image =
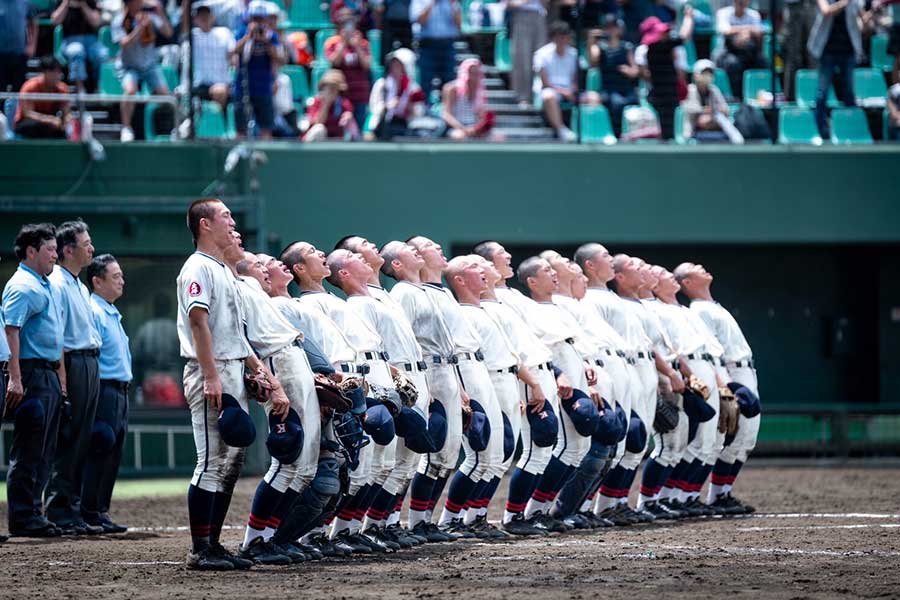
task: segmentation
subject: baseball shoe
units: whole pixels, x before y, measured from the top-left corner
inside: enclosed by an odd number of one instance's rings
[[[440,527],[441,531],[450,534],[455,534],[464,539],[471,539],[476,537],[476,534],[463,522],[462,518],[454,518],[448,523]]]
[[[704,504],[699,501],[699,498],[694,497],[684,503],[685,507],[699,513],[698,517],[699,516],[713,516],[716,514],[715,510],[711,509]]]
[[[338,542],[350,548],[354,554],[365,554],[372,553],[373,551],[370,546],[359,539],[356,535],[351,535],[349,529],[344,529],[335,536],[332,541]]]
[[[188,569],[210,571],[231,571],[235,569],[234,565],[229,561],[223,558],[216,556],[210,547],[197,551],[190,551],[187,556],[186,562]]]
[[[671,510],[667,509],[656,501],[645,502],[642,508],[642,511],[653,515],[656,520],[663,520],[674,519],[674,517]]]
[[[303,553],[308,560],[317,561],[324,558],[324,554],[317,548],[311,545],[302,543],[298,541],[293,541],[290,545],[295,549]]]
[[[686,503],[679,500],[669,500],[667,503],[669,507],[681,512],[684,514],[685,518],[690,518],[703,516],[703,511],[694,508]]]
[[[486,518],[476,517],[476,520],[466,526],[474,533],[476,538],[481,539],[491,539],[492,537],[491,533],[485,526],[487,523]]]
[[[581,511],[583,512],[576,513],[588,521],[591,525],[592,529],[606,528],[614,526],[613,522],[605,518],[601,518],[589,511]]]
[[[351,539],[354,538],[369,546],[373,553],[392,553],[400,547],[398,545],[395,549],[394,545],[388,545],[374,536],[369,532],[359,532],[356,534],[351,535]]]
[[[10,537],[48,538],[52,538],[59,537],[62,533],[61,529],[57,528],[53,523],[43,518],[41,521],[21,527],[10,526],[9,531]]]
[[[210,552],[215,556],[231,563],[235,570],[248,570],[253,566],[253,562],[247,559],[242,558],[229,551],[220,542],[210,542]]]
[[[334,540],[329,540],[323,533],[309,540],[309,546],[314,548],[320,552],[323,556],[335,558],[352,556],[353,552],[352,548]]]
[[[757,512],[755,507],[740,500],[731,495],[730,491],[727,496],[732,504],[742,509],[743,514],[751,514]]]
[[[510,534],[519,536],[540,535],[547,535],[547,531],[534,526],[526,521],[522,513],[516,513],[513,517],[511,521],[501,524],[502,530]]]
[[[454,539],[439,530],[433,523],[429,523],[425,521],[419,521],[411,530],[412,535],[424,538],[428,543],[432,543],[452,541]]]
[[[278,544],[272,543],[273,549],[278,553],[286,556],[291,559],[291,564],[296,564],[303,563],[310,559],[305,552],[300,549],[293,543],[283,544]]]
[[[641,523],[650,523],[655,522],[656,518],[654,514],[644,509],[629,509],[637,516]]]
[[[99,535],[104,533],[103,527],[98,525],[90,525],[82,519],[74,519],[55,523],[56,527],[60,530],[62,535]]]
[[[0,544],[7,542],[9,538],[8,537],[8,536],[0,534]]]
[[[576,513],[577,514],[570,515],[562,519],[563,523],[570,526],[576,530],[589,530],[594,528],[592,522],[581,515]]]
[[[269,541],[264,540],[262,537],[258,537],[251,541],[248,547],[240,550],[238,556],[243,559],[252,561],[253,563],[265,565],[288,565],[293,562],[291,557],[286,554],[277,546]]]
[[[408,530],[398,523],[386,526],[386,531],[398,539],[398,542],[404,540],[411,544],[411,547],[420,545],[426,543],[426,538],[414,535]]]
[[[707,505],[715,509],[725,511],[722,513],[728,516],[744,514],[744,510],[743,507],[734,502],[733,498],[726,494],[723,494],[716,497],[715,501]]]
[[[85,521],[91,525],[101,527],[104,534],[117,534],[126,532],[129,528],[123,525],[117,524],[110,520],[102,518],[96,521]]]
[[[412,548],[415,544],[411,540],[402,539],[398,536],[397,536],[393,530],[389,531],[386,526],[381,526],[374,528],[373,534],[384,544],[394,548],[395,550]]]
[[[568,528],[562,522],[540,512],[536,512],[531,518],[526,521],[534,527],[541,529],[547,532],[564,533],[568,531]]]
[[[482,539],[506,539],[512,536],[509,534],[490,523],[487,519],[485,515],[477,516],[475,522],[471,525],[477,536],[479,532],[483,534]]]
[[[675,505],[675,501],[668,499],[663,499],[658,501],[658,505],[666,509],[673,515],[672,518],[675,519],[681,519],[690,516],[687,512]]]
[[[633,524],[630,520],[625,518],[618,509],[618,505],[617,507],[608,508],[595,515],[598,518],[610,521],[615,526],[621,527],[628,526]]]

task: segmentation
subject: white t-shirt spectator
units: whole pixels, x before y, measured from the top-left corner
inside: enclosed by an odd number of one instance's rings
[[[761,27],[762,20],[759,12],[754,9],[750,8],[745,9],[744,13],[741,17],[735,16],[735,10],[733,6],[727,6],[716,11],[716,31],[718,36],[717,43],[717,53],[723,52],[725,48],[724,32],[729,30],[731,27],[751,25],[757,27]]]
[[[543,86],[540,76],[541,70],[545,70],[548,79],[551,85],[571,89],[577,66],[577,51],[571,46],[567,47],[565,52],[561,57],[556,50],[556,44],[551,42],[542,47],[535,52],[533,64],[536,75],[534,86],[534,93],[539,94]]]
[[[208,85],[219,83],[227,83],[231,82],[229,55],[233,50],[236,42],[233,33],[225,27],[214,27],[209,32],[205,32],[195,27],[192,31],[194,64],[193,69],[193,86]]]

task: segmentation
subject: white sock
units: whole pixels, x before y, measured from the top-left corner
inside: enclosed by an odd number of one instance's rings
[[[596,498],[596,504],[594,510],[595,515],[598,515],[608,509],[614,508],[618,502],[616,498],[610,497],[600,494],[598,494]]]
[[[351,522],[340,518],[335,518],[332,525],[332,529],[331,533],[329,537],[332,539],[345,530],[350,531]]]
[[[390,526],[397,524],[399,524],[400,520],[401,511],[393,511],[387,520],[387,525]]]
[[[427,517],[427,511],[417,511],[410,508],[408,515],[408,527],[411,529],[415,527],[419,522],[431,522]]]
[[[523,513],[514,513],[507,510],[504,510],[502,521],[503,525],[511,522],[515,516]]]
[[[258,530],[251,527],[247,526],[245,530],[245,535],[242,547],[244,549],[248,548],[251,542],[257,538],[262,537],[264,538],[264,530]]]
[[[590,511],[591,507],[591,503],[592,503],[590,499],[586,499],[581,505],[578,510],[578,512],[586,512]]]
[[[448,510],[445,505],[445,507],[442,511],[441,516],[439,520],[438,525],[442,527],[448,524],[454,519],[460,518],[460,513],[455,513]]]
[[[716,501],[718,497],[725,493],[724,489],[726,486],[722,485],[718,485],[710,483],[708,488],[707,503],[712,503]]]
[[[355,518],[350,522],[349,528],[350,527],[351,534],[358,533],[361,529],[362,525],[361,521]]]
[[[466,525],[470,525],[474,523],[480,512],[476,509],[466,509],[462,512],[466,513],[462,516],[463,520]]]
[[[535,513],[540,512],[546,512],[547,504],[546,502],[537,501],[533,497],[528,500],[526,505],[525,514],[525,519],[530,519]]]

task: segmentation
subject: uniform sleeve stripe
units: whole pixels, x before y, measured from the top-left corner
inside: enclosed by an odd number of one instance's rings
[[[208,313],[209,311],[209,305],[203,302],[198,301],[194,301],[189,304],[186,311],[188,313],[190,313],[191,309],[195,306],[199,306],[206,310]]]

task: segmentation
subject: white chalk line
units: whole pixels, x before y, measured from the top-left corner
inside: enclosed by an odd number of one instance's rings
[[[878,523],[876,524],[859,524],[837,525],[820,525],[798,526],[757,527],[740,527],[735,529],[735,531],[742,532],[756,532],[786,530],[818,530],[841,529],[859,529],[878,528],[889,529],[900,528],[900,523]]]

